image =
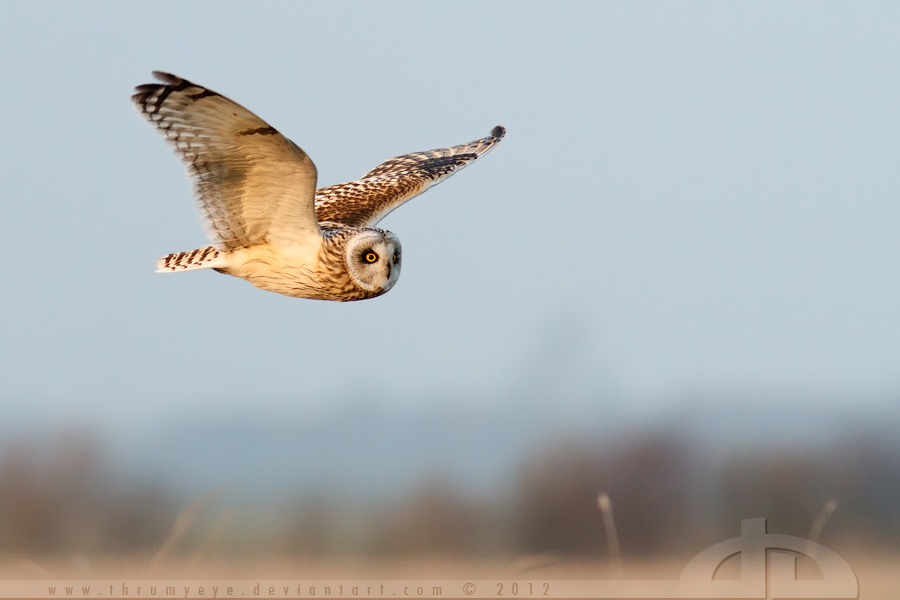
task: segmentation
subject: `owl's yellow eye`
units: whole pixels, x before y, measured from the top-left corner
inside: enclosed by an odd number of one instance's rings
[[[373,263],[377,261],[379,256],[375,253],[370,251],[366,253],[364,257],[366,262],[369,263]]]

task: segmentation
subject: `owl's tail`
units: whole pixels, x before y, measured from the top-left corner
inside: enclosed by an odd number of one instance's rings
[[[205,247],[191,251],[170,254],[158,259],[156,272],[173,272],[211,268],[223,268],[227,266],[224,255],[212,246]]]

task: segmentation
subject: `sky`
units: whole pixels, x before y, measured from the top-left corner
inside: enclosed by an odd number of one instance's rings
[[[514,411],[520,397],[542,393],[563,411],[617,402],[663,412],[684,397],[793,395],[874,414],[900,390],[900,175],[900,7],[891,3],[352,3],[89,3],[2,2],[0,6],[0,253],[0,419],[136,423],[212,412],[326,412],[336,406],[470,405]],[[213,272],[154,274],[155,258],[207,244],[182,164],[129,102],[133,87],[151,81],[151,70],[169,71],[209,87],[245,105],[302,147],[317,164],[320,187],[355,179],[391,156],[473,141],[501,123],[508,135],[490,155],[392,213],[379,225],[399,235],[405,254],[397,287],[376,300],[333,304],[278,296]]]

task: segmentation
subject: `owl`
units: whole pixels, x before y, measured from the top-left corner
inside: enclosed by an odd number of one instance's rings
[[[154,76],[162,82],[138,86],[132,98],[142,115],[159,129],[185,162],[212,244],[192,251],[169,254],[157,260],[157,273],[208,269],[245,279],[258,288],[294,297],[339,301],[352,301],[377,297],[389,291],[398,280],[402,261],[400,240],[391,232],[375,227],[379,221],[401,204],[427,190],[493,149],[505,135],[505,128],[498,126],[486,137],[467,144],[400,156],[380,164],[357,181],[316,189],[317,169],[304,151],[250,111],[218,93],[171,74],[154,71]]]

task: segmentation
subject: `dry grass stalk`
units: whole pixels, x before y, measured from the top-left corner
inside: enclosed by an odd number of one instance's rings
[[[544,552],[546,553],[533,554],[522,557],[516,561],[513,568],[519,572],[527,572],[551,566],[562,564],[562,559],[553,552]]]
[[[209,535],[201,548],[191,561],[191,566],[196,567],[203,561],[219,542],[227,528],[233,520],[234,514],[230,511],[226,511],[217,519]]]
[[[621,568],[621,556],[615,524],[612,510],[611,501],[607,493],[603,492],[598,494],[597,502],[603,517],[604,526],[606,533],[608,549],[611,561],[617,570]]]
[[[20,570],[28,574],[29,579],[55,579],[55,576],[43,566],[34,560],[27,558],[22,558],[15,562],[15,566]]]
[[[835,499],[829,499],[825,504],[814,520],[807,538],[810,542],[818,542],[826,524],[839,505],[839,502]]]
[[[169,555],[179,542],[190,525],[195,519],[205,505],[222,491],[225,486],[224,485],[204,493],[192,500],[177,516],[170,532],[162,546],[153,559],[150,564],[151,570],[156,569]]]

